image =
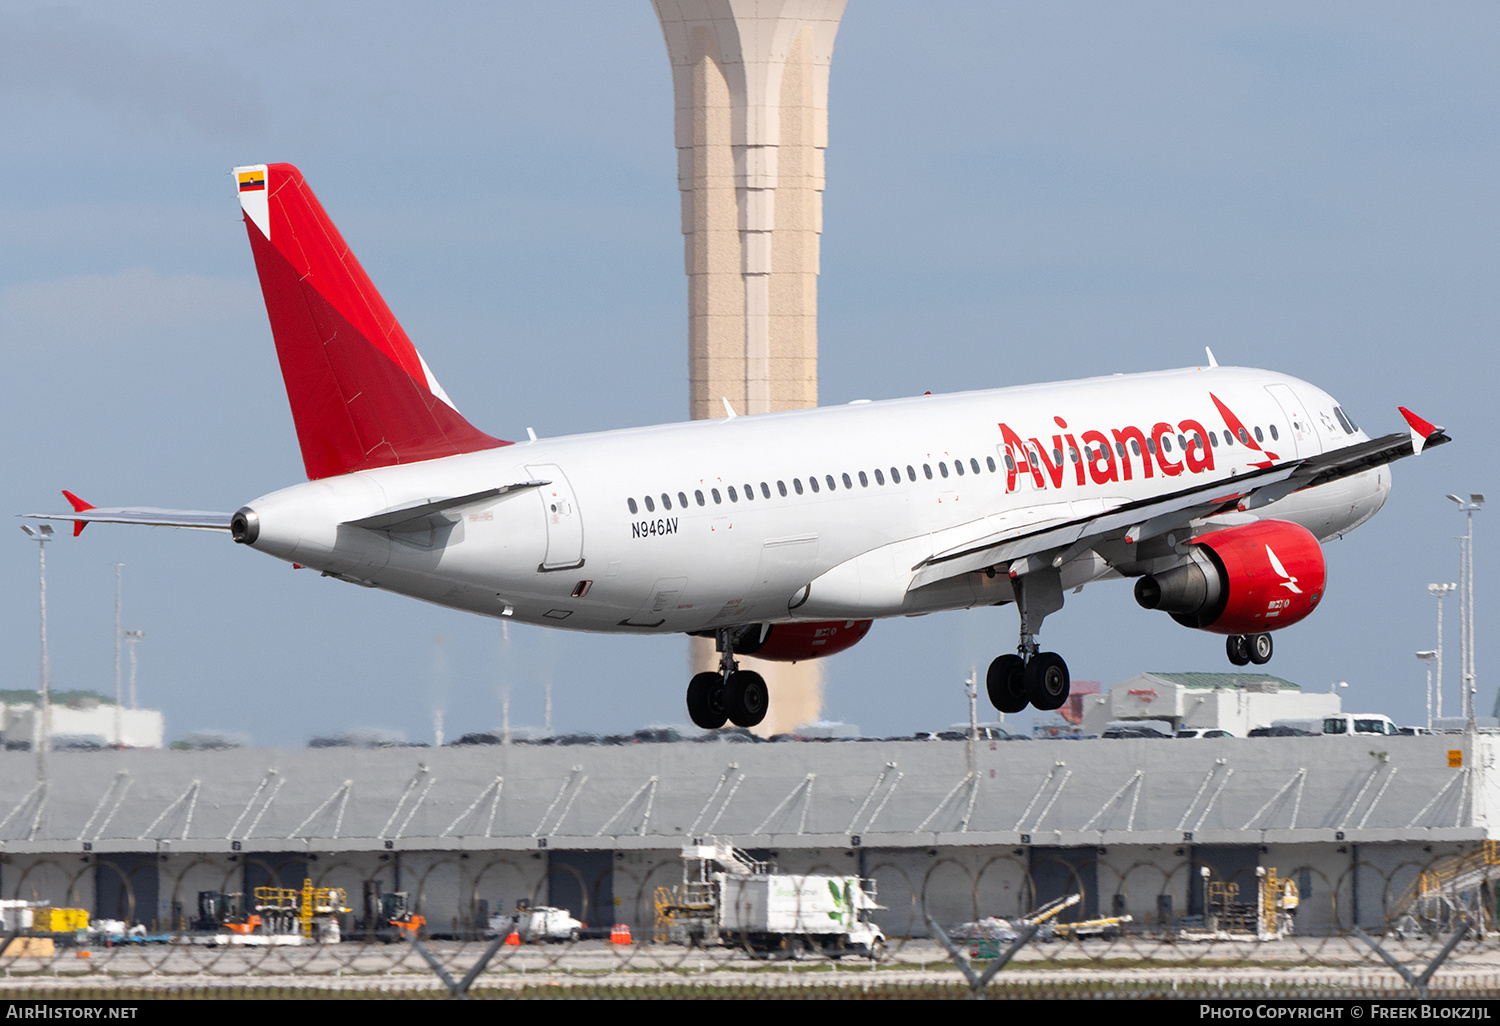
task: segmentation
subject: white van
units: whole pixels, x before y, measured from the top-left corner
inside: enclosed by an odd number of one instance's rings
[[[1324,717],[1322,721],[1322,733],[1326,735],[1378,735],[1387,736],[1399,734],[1399,729],[1388,717],[1378,714],[1337,714]]]

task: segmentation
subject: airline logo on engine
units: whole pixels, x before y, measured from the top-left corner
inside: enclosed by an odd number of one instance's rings
[[[1301,590],[1297,585],[1297,578],[1289,574],[1272,548],[1268,544],[1264,547],[1271,566],[1276,574],[1282,577],[1281,586],[1296,594],[1302,594]]]
[[[1078,486],[1132,481],[1137,473],[1146,480],[1159,473],[1166,477],[1212,472],[1215,468],[1215,455],[1208,431],[1197,419],[1187,418],[1173,423],[1165,421],[1154,423],[1148,432],[1134,425],[1105,431],[1092,428],[1075,435],[1061,416],[1052,418],[1059,431],[1045,441],[1043,436],[1024,437],[1004,422],[998,422],[1005,454],[1007,492],[1013,492],[1026,475],[1037,489],[1061,488],[1068,477]],[[1278,454],[1264,450],[1235,414],[1214,393],[1208,393],[1224,421],[1224,435],[1234,437],[1234,443],[1264,458],[1250,461],[1251,468],[1266,468],[1279,459]]]

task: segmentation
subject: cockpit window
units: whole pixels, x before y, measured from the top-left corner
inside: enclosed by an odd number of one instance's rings
[[[1334,414],[1342,428],[1349,434],[1354,434],[1358,429],[1342,410],[1340,406],[1334,406]]]

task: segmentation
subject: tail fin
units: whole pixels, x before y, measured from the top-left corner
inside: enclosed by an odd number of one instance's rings
[[[298,171],[290,163],[240,167],[235,170],[245,220],[308,478],[317,479],[367,469],[433,459],[510,444],[478,431],[457,412]]]

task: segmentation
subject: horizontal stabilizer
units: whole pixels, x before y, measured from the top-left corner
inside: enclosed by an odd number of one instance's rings
[[[426,529],[432,517],[463,506],[499,496],[508,492],[543,486],[552,482],[539,480],[534,480],[502,486],[460,496],[430,500],[408,505],[360,519],[344,522],[344,526],[353,526],[367,529],[397,532]]]

